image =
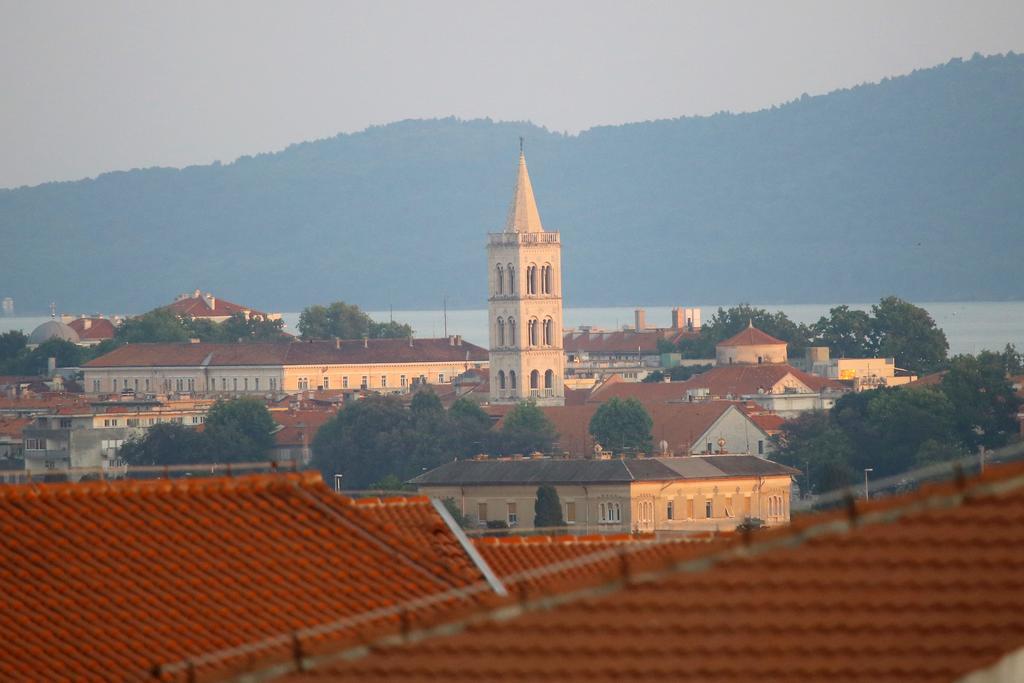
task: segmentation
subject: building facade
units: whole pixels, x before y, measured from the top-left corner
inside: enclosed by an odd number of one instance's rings
[[[543,231],[524,156],[521,152],[515,188],[504,231],[489,234],[487,248],[489,281],[490,375],[492,403],[507,403],[532,400],[541,405],[564,405],[564,361],[562,339],[561,247],[559,233]]]
[[[534,505],[539,485],[552,485],[557,491],[566,525],[579,533],[672,532],[732,531],[747,519],[760,519],[767,527],[789,523],[792,476],[799,471],[755,456],[723,455],[704,457],[617,459],[557,459],[541,458],[462,460],[443,465],[412,480],[422,494],[443,499],[451,498],[465,516],[483,528],[496,522],[518,529],[534,529]]]

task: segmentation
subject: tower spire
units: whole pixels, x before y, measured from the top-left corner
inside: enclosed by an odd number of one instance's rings
[[[535,199],[525,159],[523,138],[520,136],[520,156],[517,177],[505,227],[505,232],[516,232],[523,233],[544,231]]]

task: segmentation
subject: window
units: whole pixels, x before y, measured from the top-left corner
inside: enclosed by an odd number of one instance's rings
[[[498,375],[498,388],[503,391],[506,387],[506,378],[504,370],[499,370]]]
[[[483,524],[487,521],[488,517],[487,506],[487,502],[478,503],[478,521]]]
[[[759,455],[763,455],[764,453],[764,441],[762,440],[758,440],[757,443],[757,451]]]
[[[330,380],[328,376],[323,376],[322,379],[322,388],[326,390],[330,389]]]
[[[536,369],[530,372],[530,389],[539,389],[539,373]]]
[[[118,390],[118,378],[117,380],[116,378],[112,380],[112,389],[115,394]]]
[[[342,388],[345,389],[349,388],[349,380],[348,376],[343,376],[342,379]]]
[[[56,467],[56,462],[52,460],[46,460],[45,463],[45,469],[55,469]]]
[[[248,391],[249,387],[249,379],[250,378],[247,377],[243,378],[244,387],[243,387],[245,391]]]
[[[528,321],[528,344],[531,346],[537,346],[537,319],[532,319]]]
[[[529,265],[527,268],[527,293],[534,296],[537,292],[537,269],[535,265]]]
[[[404,388],[408,386],[408,380],[406,375],[402,374],[401,376],[400,374],[400,386]]]
[[[508,294],[513,295],[515,294],[515,269],[513,265],[509,263],[508,268]]]
[[[60,429],[70,429],[72,426],[72,420],[69,418],[61,418],[59,423]]]
[[[621,505],[617,502],[603,502],[599,504],[599,523],[611,524],[621,522]]]
[[[514,502],[508,502],[507,505],[507,522],[510,527],[516,526],[518,521],[517,512],[517,504]]]
[[[544,379],[544,389],[553,389],[553,371],[549,369],[545,372]]]
[[[92,382],[93,393],[99,393],[100,391],[101,381],[98,379],[93,379]]]
[[[542,267],[541,276],[541,290],[543,294],[552,294],[552,265],[546,265]]]
[[[129,427],[139,427],[141,421],[137,418],[128,418],[126,421],[126,425]]]
[[[495,293],[498,295],[504,295],[504,269],[499,263],[496,267],[496,271],[495,278],[496,286]]]
[[[151,379],[147,378],[144,381],[144,387],[146,392],[150,392],[150,380]]]
[[[276,391],[277,386],[277,382],[276,378],[270,378],[269,381],[269,387],[271,391]]]
[[[543,324],[543,345],[553,345],[553,320],[550,318],[546,318]]]
[[[576,521],[576,507],[575,502],[565,502],[565,512],[564,516],[566,524],[574,524]]]
[[[45,450],[45,440],[36,438],[26,438],[24,441],[26,451],[27,450]]]
[[[222,378],[221,382],[222,386],[222,391],[226,391],[227,389],[227,378]]]
[[[138,392],[139,390],[139,381],[136,377],[133,381],[133,386],[135,391]]]
[[[254,378],[254,389],[258,392],[260,388],[259,385],[259,381],[260,381],[258,377]]]
[[[705,517],[709,519],[713,516],[713,501],[709,499],[705,501]]]
[[[445,373],[438,373],[437,380],[439,384],[441,384],[445,383]]]
[[[706,447],[706,453],[713,453],[713,443],[711,442],[707,442]]]
[[[674,520],[674,504],[671,500],[667,502],[666,511],[666,520]]]
[[[363,389],[367,389],[369,386],[369,377],[365,375],[361,377],[361,383],[360,388]]]
[[[236,377],[232,378],[233,386],[233,390],[237,392],[238,388],[238,379],[239,378]],[[308,388],[308,380],[307,383],[307,387],[305,388]]]
[[[505,323],[503,318],[499,317],[497,320],[497,346],[505,346]]]
[[[184,391],[184,382],[183,378],[175,378],[175,387],[176,391],[180,392]]]
[[[380,378],[380,385],[382,388],[386,388],[388,386],[387,381],[387,376],[383,374]]]
[[[513,347],[518,346],[518,340],[517,335],[516,322],[514,318],[510,317],[508,320],[509,334],[509,345]]]
[[[517,383],[516,372],[513,370],[509,370],[509,383],[510,389],[517,389]]]
[[[309,384],[308,377],[299,377],[297,380],[297,388],[300,390],[305,390],[309,388]]]

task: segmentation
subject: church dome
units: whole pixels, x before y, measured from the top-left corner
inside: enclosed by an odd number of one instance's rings
[[[76,331],[69,326],[56,320],[50,320],[36,327],[29,337],[28,344],[38,345],[51,339],[62,339],[74,343],[78,343],[80,338]]]

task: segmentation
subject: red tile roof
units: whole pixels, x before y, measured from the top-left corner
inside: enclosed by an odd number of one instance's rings
[[[71,321],[68,325],[78,333],[80,340],[102,340],[113,339],[115,332],[115,327],[109,319],[103,318],[80,318]],[[86,321],[89,321],[89,325],[86,329]]]
[[[690,403],[671,403],[651,401],[641,401],[653,421],[652,434],[655,446],[662,440],[668,441],[670,451],[680,455],[690,451],[692,445],[735,403],[728,401],[705,401]],[[595,403],[557,407],[543,407],[542,411],[554,425],[558,433],[557,448],[576,456],[586,456],[592,453],[594,440],[589,431],[590,420],[601,404]],[[500,422],[495,428],[500,429]]]
[[[727,347],[744,346],[775,345],[788,345],[785,341],[775,338],[759,329],[751,325],[726,340],[719,342],[716,347],[723,346]]]
[[[236,313],[249,314],[266,318],[268,314],[224,300],[219,297],[214,297],[214,305],[212,309],[203,295],[180,298],[163,308],[182,316],[197,318],[216,317],[230,317]]]
[[[127,344],[85,364],[85,368],[124,367],[179,367],[265,365],[269,366],[292,365],[439,362],[459,362],[480,363],[488,360],[488,350],[467,342],[454,346],[447,338],[415,339],[411,345],[408,339],[376,339],[362,340],[343,340],[337,348],[334,341],[223,344],[209,343],[163,343]]]
[[[145,679],[154,665],[170,663],[284,634],[284,640],[258,651],[272,657],[291,653],[290,632],[429,596],[445,598],[406,613],[408,625],[469,605],[466,599],[448,593],[482,581],[482,574],[468,559],[459,542],[426,498],[354,501],[331,492],[316,474],[284,474],[209,479],[0,486],[0,629],[11,646],[0,648],[0,680]],[[324,637],[307,639],[306,648],[330,640],[398,630],[400,618],[394,613]],[[229,657],[216,663],[220,668],[240,661]]]
[[[0,436],[7,437],[10,439],[21,439],[23,430],[33,422],[32,418],[13,418],[0,416]]]
[[[829,389],[839,391],[843,389],[843,385],[839,382],[805,372],[786,364],[736,365],[717,366],[682,382],[668,383],[678,387],[684,396],[689,389],[708,389],[711,396],[716,397],[751,395],[767,391],[789,374],[809,388],[813,393]]]
[[[547,680],[588,682],[686,680],[738,683],[765,681],[947,682],[995,664],[1001,657],[1024,646],[1024,465],[991,468],[982,480],[925,488],[916,493],[856,506],[856,518],[845,511],[802,517],[788,528],[751,534],[749,542],[709,543],[699,555],[682,543],[666,558],[621,563],[619,579],[594,589],[521,600],[519,617],[486,621],[479,618],[452,623],[443,632],[409,644],[370,647],[303,674],[289,676],[287,681],[526,681]]]
[[[606,332],[583,332],[567,331],[563,337],[563,350],[568,353],[621,354],[636,354],[638,351],[643,354],[658,354],[658,340],[665,340],[674,344],[684,337],[698,336],[697,334],[678,330],[648,330],[640,332],[633,330]]]
[[[286,411],[274,410],[269,413],[273,420],[283,428],[274,434],[277,446],[290,446],[311,445],[317,432],[322,425],[337,413],[333,410],[290,410]]]

